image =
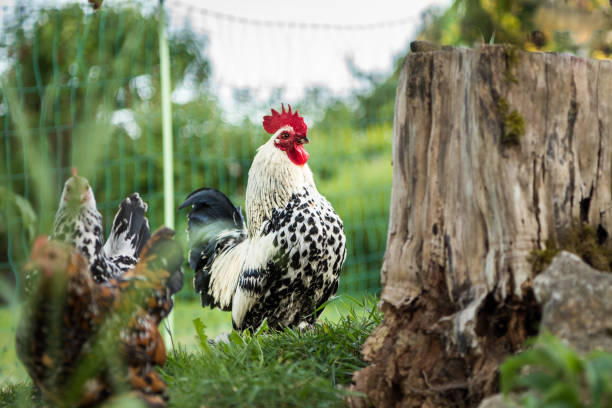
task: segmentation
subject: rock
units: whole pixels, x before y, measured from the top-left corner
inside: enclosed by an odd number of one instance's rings
[[[504,397],[502,394],[497,394],[483,400],[477,408],[512,408],[517,405],[513,404],[506,399]]]
[[[598,271],[592,268],[577,256],[571,253],[563,251],[556,256],[549,267],[534,279],[534,290],[537,300],[542,306],[542,313],[541,330],[547,330],[566,341],[580,352],[588,352],[595,349],[612,351],[612,274]]]

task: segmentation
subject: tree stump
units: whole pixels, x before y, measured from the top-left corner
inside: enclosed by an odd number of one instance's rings
[[[498,366],[508,354],[516,352],[527,337],[537,334],[540,309],[533,295],[531,253],[557,240],[562,230],[576,220],[592,224],[605,240],[612,225],[611,183],[612,95],[612,63],[553,53],[526,53],[509,46],[487,46],[476,50],[450,49],[409,54],[405,59],[398,85],[395,109],[393,145],[393,178],[388,242],[381,274],[383,287],[380,306],[385,319],[366,342],[363,353],[371,365],[355,374],[355,390],[363,392],[374,406],[431,407],[474,406],[484,397],[498,391]]]

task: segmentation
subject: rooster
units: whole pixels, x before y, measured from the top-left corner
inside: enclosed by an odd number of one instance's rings
[[[94,194],[86,178],[77,176],[77,170],[73,167],[72,176],[65,182],[55,220],[51,238],[76,247],[88,264],[93,277],[98,282],[103,282],[112,277],[118,276],[135,265],[142,248],[150,236],[150,228],[145,214],[147,206],[137,193],[132,194],[121,203],[114,220],[112,230],[106,243],[104,244],[102,221],[101,215],[97,209]]]
[[[346,241],[341,220],[325,197],[317,191],[312,173],[307,164],[309,155],[304,146],[308,141],[306,124],[298,112],[282,107],[281,113],[274,110],[263,121],[264,130],[272,136],[258,149],[248,174],[245,205],[247,221],[243,218],[240,207],[236,207],[223,193],[211,188],[203,188],[190,194],[180,208],[191,207],[188,217],[188,228],[190,252],[189,265],[195,271],[194,288],[200,295],[203,306],[217,307],[232,312],[232,322],[235,330],[254,329],[266,319],[271,328],[307,327],[313,324],[323,309],[325,302],[337,291],[339,275],[346,257]]]
[[[166,352],[158,327],[162,319],[168,315],[173,306],[171,296],[182,288],[182,248],[172,239],[174,232],[164,227],[155,233],[144,248],[136,266],[122,275],[101,283],[95,282],[90,273],[87,262],[80,252],[69,245],[41,237],[35,241],[29,262],[25,268],[26,275],[30,275],[33,289],[27,299],[17,333],[17,353],[37,387],[46,400],[61,406],[90,406],[104,400],[117,391],[118,384],[129,384],[130,388],[150,406],[165,406],[167,399],[166,386],[154,367],[165,365]]]

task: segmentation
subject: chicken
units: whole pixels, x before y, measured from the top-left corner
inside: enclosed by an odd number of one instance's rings
[[[182,247],[173,239],[174,231],[163,227],[153,235],[145,247],[136,266],[122,275],[102,283],[95,282],[91,275],[85,258],[70,245],[40,237],[35,241],[25,273],[31,276],[32,290],[23,309],[16,341],[17,353],[43,397],[53,404],[64,406],[90,406],[102,401],[121,389],[126,384],[150,406],[164,406],[167,400],[166,386],[154,367],[165,364],[166,352],[158,327],[162,319],[168,315],[173,305],[171,296],[182,288]]]
[[[112,277],[118,276],[135,265],[142,248],[150,236],[150,228],[145,214],[147,206],[136,192],[122,202],[114,219],[113,226],[107,242],[103,245],[104,240],[101,214],[98,212],[93,192],[87,180],[77,175],[76,168],[73,168],[71,177],[65,183],[56,215],[52,235],[53,240],[64,242],[77,248],[88,264],[93,277],[98,282],[103,282]]]
[[[246,224],[241,212],[223,193],[211,188],[203,188],[190,194],[180,208],[192,206],[188,214],[189,263],[194,272],[194,287],[201,297],[202,305],[231,310],[233,326],[237,330],[254,329],[266,319],[271,328],[311,326],[322,311],[324,303],[337,291],[339,275],[346,257],[346,241],[341,220],[327,200],[317,190],[307,163],[309,156],[303,145],[308,142],[306,124],[298,112],[283,108],[281,113],[272,109],[272,115],[264,117],[263,126],[266,132],[272,135],[266,143],[259,148],[249,171],[245,205],[247,220]]]

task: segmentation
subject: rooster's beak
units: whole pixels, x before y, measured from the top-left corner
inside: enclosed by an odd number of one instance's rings
[[[309,143],[309,139],[305,136],[301,138],[300,137],[300,141],[302,144],[306,144]]]

